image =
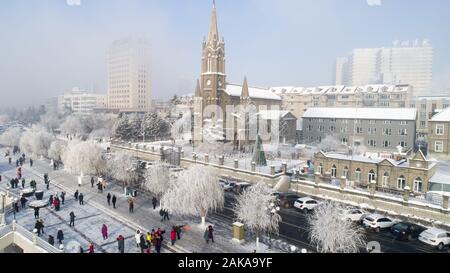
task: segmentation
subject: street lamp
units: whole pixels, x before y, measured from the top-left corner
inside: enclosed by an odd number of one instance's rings
[[[0,192],[0,196],[2,197],[2,212],[0,220],[0,226],[6,224],[5,215],[5,200],[6,196],[5,192],[1,191],[3,192]]]

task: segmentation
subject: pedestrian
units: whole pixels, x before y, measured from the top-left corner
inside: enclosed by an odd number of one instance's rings
[[[152,239],[152,234],[149,232],[147,232],[146,239],[147,244],[148,248],[148,250],[150,250],[152,243],[153,237]]]
[[[207,227],[204,232],[204,238],[207,244],[208,242],[209,244],[209,230]]]
[[[16,160],[16,167],[20,166],[19,165],[19,160]]]
[[[79,253],[84,253],[84,251],[82,247],[80,245],[79,249]]]
[[[89,253],[94,253],[94,246],[93,242],[91,242],[89,248]]]
[[[30,163],[30,167],[34,166],[33,165],[33,161],[30,157],[29,161]]]
[[[155,197],[153,197],[152,200],[153,209],[155,210],[156,208],[157,202],[157,198]]]
[[[107,227],[104,223],[101,230],[102,234],[103,240],[106,240],[108,237],[108,232]]]
[[[38,219],[35,224],[35,228],[37,231],[38,236],[42,235],[41,234],[42,224]]]
[[[91,186],[93,189],[94,185],[94,177],[91,177]]]
[[[75,201],[76,199],[77,201],[79,196],[79,192],[77,189],[74,194]]]
[[[157,233],[156,232],[155,239],[155,248],[157,253],[160,253],[162,242],[162,237]]]
[[[44,222],[42,218],[41,217],[38,221],[40,222],[41,228],[42,233],[45,234],[44,227]]]
[[[166,210],[164,210],[164,219],[167,219],[169,221],[170,220],[169,217],[169,212]]]
[[[141,234],[140,230],[137,230],[135,235],[135,239],[137,247],[139,248],[140,238],[140,232]]]
[[[25,182],[26,184],[25,179],[26,178],[22,178],[21,185],[22,183],[22,188],[25,188]]]
[[[49,205],[52,206],[53,206],[53,195],[50,195],[49,200]]]
[[[110,192],[109,194],[108,192],[107,199],[108,206],[110,206],[111,198]]]
[[[65,197],[66,193],[64,192],[65,191],[61,192],[61,202],[64,206]]]
[[[69,215],[70,217],[70,221],[69,226],[73,226],[74,228],[74,224],[75,218],[76,217],[73,211],[71,211]]]
[[[14,212],[17,213],[19,212],[19,207],[18,202],[14,202],[13,208],[14,206]]]
[[[115,195],[112,196],[112,202],[114,210],[116,207],[116,203],[117,199]]]
[[[81,193],[80,192],[78,199],[79,197],[79,203],[80,205],[84,205],[84,195]]]
[[[132,199],[130,197],[129,202],[129,212],[132,213],[134,212],[134,203]]]
[[[38,219],[39,217],[39,209],[40,208],[36,207],[34,209],[34,215],[35,219]]]
[[[49,234],[48,243],[53,246],[54,244],[54,238],[51,234],[50,236]]]
[[[212,226],[210,225],[209,224],[208,231],[208,240],[209,242],[209,238],[212,242],[213,244],[214,242],[214,238],[213,234],[214,230]]]
[[[124,245],[125,247],[124,241],[124,237],[121,235],[119,235],[117,239],[116,239],[118,243],[118,249],[119,253],[124,253]]]
[[[176,226],[177,239],[180,240],[181,238],[181,236],[182,226]]]
[[[161,222],[165,221],[164,220],[164,218],[165,214],[163,208],[162,210],[161,208],[159,213],[162,218],[161,217]]]
[[[20,207],[25,208],[25,205],[28,200],[23,196],[22,195],[20,199],[21,205],[22,206]]]
[[[99,181],[97,184],[99,194],[100,193],[104,192],[103,191],[103,186]]]
[[[174,225],[171,231],[170,236],[172,246],[174,245],[177,237],[176,228]]]
[[[144,240],[144,236],[141,232],[139,239],[139,246],[142,254],[143,252],[144,254],[144,251],[146,247],[145,238]]]
[[[64,236],[63,231],[59,228],[57,232],[57,237],[59,244],[62,244],[63,239],[64,241]]]
[[[57,197],[55,198],[54,199],[53,203],[55,210],[55,211],[59,211],[60,209],[60,201],[58,197]]]

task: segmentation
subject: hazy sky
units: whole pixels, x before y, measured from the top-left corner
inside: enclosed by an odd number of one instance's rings
[[[106,93],[106,52],[111,42],[124,36],[137,35],[145,37],[151,42],[152,50],[153,98],[167,98],[176,93],[183,94],[192,92],[200,72],[201,43],[209,28],[212,0],[0,0],[0,105],[39,103],[52,96],[56,96],[73,87],[91,88],[100,93]],[[217,0],[220,35],[225,37],[226,45],[228,82],[240,83],[246,74],[250,85],[265,87],[287,85],[303,86],[328,85],[332,80],[333,63],[338,56],[346,55],[352,48],[390,46],[394,40],[429,39],[434,48],[434,77],[436,86],[450,87],[450,1],[446,0]],[[435,88],[439,92],[444,88]]]

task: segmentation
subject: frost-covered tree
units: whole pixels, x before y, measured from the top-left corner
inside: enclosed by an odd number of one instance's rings
[[[246,225],[248,228],[256,233],[256,246],[259,247],[259,239],[262,233],[266,232],[273,233],[278,233],[279,223],[281,221],[281,217],[276,209],[274,202],[274,196],[271,196],[272,190],[262,183],[259,183],[245,190],[242,194],[238,196],[234,209],[237,219]]]
[[[208,212],[223,208],[224,204],[224,192],[222,188],[219,184],[217,175],[212,168],[198,164],[193,164],[188,170],[181,172],[173,187],[168,190],[163,196],[161,200],[162,207],[175,214],[196,216],[202,218],[202,227],[205,227],[205,220]]]
[[[129,153],[125,152],[118,152],[112,156],[112,158],[107,161],[107,175],[113,178],[122,183],[124,187],[138,180],[138,175],[135,169],[132,165],[133,160],[133,156]]]
[[[145,180],[142,185],[143,188],[157,195],[158,199],[171,188],[172,182],[170,178],[170,174],[169,165],[159,161],[152,164],[146,171],[145,176]]]
[[[255,148],[253,158],[252,160],[256,163],[257,166],[267,166],[267,163],[265,153],[263,149],[261,136],[259,135],[258,134],[257,139],[255,144]]]
[[[91,142],[70,141],[68,145],[63,154],[62,158],[65,168],[69,171],[73,173],[77,173],[90,174],[99,176],[105,173],[106,167],[106,161],[103,155],[103,149],[99,146]]]
[[[348,148],[340,142],[340,141],[336,136],[332,135],[328,135],[323,139],[321,141],[318,145],[321,151],[325,152],[329,152],[333,151],[335,152],[346,151]]]
[[[62,160],[62,156],[64,153],[67,146],[66,142],[61,140],[56,140],[52,142],[48,151],[48,157],[56,161],[61,162]]]
[[[168,137],[170,133],[171,126],[169,122],[161,117],[156,113],[152,112],[141,116],[135,114],[129,115],[124,115],[119,119],[115,133],[115,136],[124,140],[143,140],[155,138]]]
[[[33,125],[31,129],[24,131],[20,139],[20,146],[21,150],[28,154],[31,154],[37,156],[41,156],[48,157],[48,151],[52,142],[53,142],[54,138],[50,133],[40,126]]]
[[[9,116],[5,115],[0,115],[0,125],[3,125],[9,122],[10,118],[9,120]]]
[[[88,130],[85,125],[85,122],[82,116],[78,115],[71,115],[66,118],[66,119],[61,125],[61,132],[64,134],[83,136],[89,133]]]
[[[311,243],[316,246],[318,252],[327,253],[355,253],[359,252],[360,247],[365,244],[365,237],[360,227],[356,226],[351,222],[342,217],[342,205],[329,201],[328,201],[315,208],[314,213],[308,217],[308,222],[310,226],[310,233]]]
[[[13,147],[13,146],[17,146],[20,144],[21,134],[22,136],[22,131],[20,128],[14,127],[9,127],[4,133],[0,135],[0,144],[3,145]]]
[[[51,132],[59,128],[63,120],[60,118],[56,110],[57,109],[48,109],[46,113],[40,116],[40,125],[44,127]]]

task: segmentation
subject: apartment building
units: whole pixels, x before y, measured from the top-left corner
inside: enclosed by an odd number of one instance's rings
[[[58,112],[63,113],[67,110],[77,114],[87,114],[92,113],[95,109],[100,108],[107,108],[107,95],[94,93],[76,88],[73,88],[72,91],[66,93],[58,97]]]
[[[429,133],[428,137],[429,147],[429,151],[437,155],[443,155],[447,157],[450,156],[450,108],[448,108],[432,117],[429,121]]]

